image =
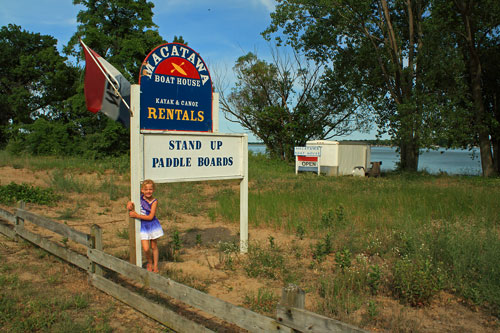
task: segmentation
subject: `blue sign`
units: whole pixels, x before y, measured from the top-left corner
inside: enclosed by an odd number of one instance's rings
[[[140,106],[141,110],[140,125],[141,130],[161,130],[207,132],[212,132],[212,81],[207,67],[202,58],[197,53],[187,46],[179,43],[168,43],[156,47],[145,59],[141,67],[139,80],[140,88]]]

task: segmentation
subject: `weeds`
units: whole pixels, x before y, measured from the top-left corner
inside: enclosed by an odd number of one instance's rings
[[[72,175],[68,175],[62,170],[56,170],[52,172],[50,180],[50,184],[52,188],[59,192],[67,192],[86,193],[94,189],[93,184],[86,183],[86,182],[75,179]]]
[[[117,237],[121,238],[122,239],[128,240],[129,238],[129,232],[128,228],[123,228],[125,229],[117,230],[117,234],[116,232]]]
[[[393,290],[396,296],[403,301],[413,306],[421,306],[428,303],[432,297],[439,291],[438,281],[432,266],[431,261],[427,258],[416,257],[412,258],[405,257],[396,262],[393,269]]]
[[[370,267],[370,271],[368,273],[367,282],[371,292],[374,295],[376,295],[379,289],[381,283],[381,279],[382,275],[380,267],[377,265]]]
[[[278,247],[266,249],[261,247],[257,244],[253,244],[252,246],[249,246],[248,257],[244,269],[249,277],[262,277],[272,279],[278,279],[283,276],[286,271],[286,266],[285,259]]]
[[[59,213],[58,219],[65,220],[70,220],[75,218],[78,212],[82,207],[83,206],[79,203],[78,203],[73,207],[68,207],[61,211],[57,211],[58,215]]]
[[[0,186],[0,203],[5,204],[11,204],[17,201],[21,201],[43,205],[52,205],[56,203],[60,198],[60,196],[55,194],[52,189],[43,189],[26,184],[22,184],[20,185],[12,182],[9,184],[4,186]]]
[[[202,235],[200,234],[196,234],[195,239],[195,243],[198,247],[202,245]]]
[[[219,241],[218,246],[218,250],[219,264],[221,264],[224,268],[225,269],[230,270],[234,270],[234,261],[235,253],[236,255],[239,251],[239,247],[237,243],[235,242],[223,242]]]
[[[273,293],[273,292],[265,288],[259,288],[256,294],[251,292],[245,296],[244,300],[244,304],[248,306],[252,311],[258,312],[264,314],[272,315],[280,298]]]
[[[325,258],[325,257],[331,253],[332,253],[333,248],[332,247],[332,237],[331,232],[327,232],[325,235],[324,239],[321,240],[316,243],[313,250],[313,258],[317,260],[318,262],[322,262]]]
[[[124,187],[117,185],[115,180],[113,176],[104,180],[99,187],[98,191],[106,193],[111,201],[115,201],[120,198],[127,195],[128,191],[128,189]]]
[[[335,261],[337,265],[341,268],[342,272],[345,272],[345,269],[350,267],[351,265],[352,258],[352,254],[349,249],[345,248],[343,250],[336,252],[335,257]]]

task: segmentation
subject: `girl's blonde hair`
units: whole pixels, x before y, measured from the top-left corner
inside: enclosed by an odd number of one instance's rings
[[[150,179],[147,179],[143,181],[141,185],[141,189],[142,189],[146,186],[144,185],[152,185],[154,191],[155,187],[155,185],[154,181]]]

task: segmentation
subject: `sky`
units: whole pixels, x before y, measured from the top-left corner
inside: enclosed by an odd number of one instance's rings
[[[268,59],[270,52],[270,44],[260,35],[269,25],[271,21],[270,14],[274,11],[276,3],[274,0],[152,0],[155,5],[153,9],[153,20],[158,27],[160,35],[170,43],[175,36],[182,36],[189,46],[203,58],[209,69],[214,81],[214,72],[217,71],[232,83],[232,68],[239,57],[249,52],[255,52],[260,58]],[[54,36],[58,41],[59,52],[77,30],[77,14],[84,7],[73,5],[73,0],[0,0],[0,26],[4,26],[10,23],[18,25],[23,29],[31,32]],[[236,133],[248,133],[250,143],[258,140],[240,126],[226,120],[221,111],[220,118],[220,132]],[[376,134],[365,134],[358,133],[340,139],[374,139]]]

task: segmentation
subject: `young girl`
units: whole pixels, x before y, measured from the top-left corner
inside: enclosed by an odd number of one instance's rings
[[[140,229],[142,247],[146,255],[147,263],[147,270],[149,271],[158,272],[159,251],[157,245],[157,239],[164,234],[159,221],[155,216],[158,204],[157,200],[153,196],[155,185],[153,181],[148,179],[149,180],[144,180],[141,186],[141,214],[137,214],[135,211],[135,206],[133,202],[128,202],[127,207],[130,217],[141,219],[141,231]],[[152,256],[151,254],[150,249],[152,250]]]

